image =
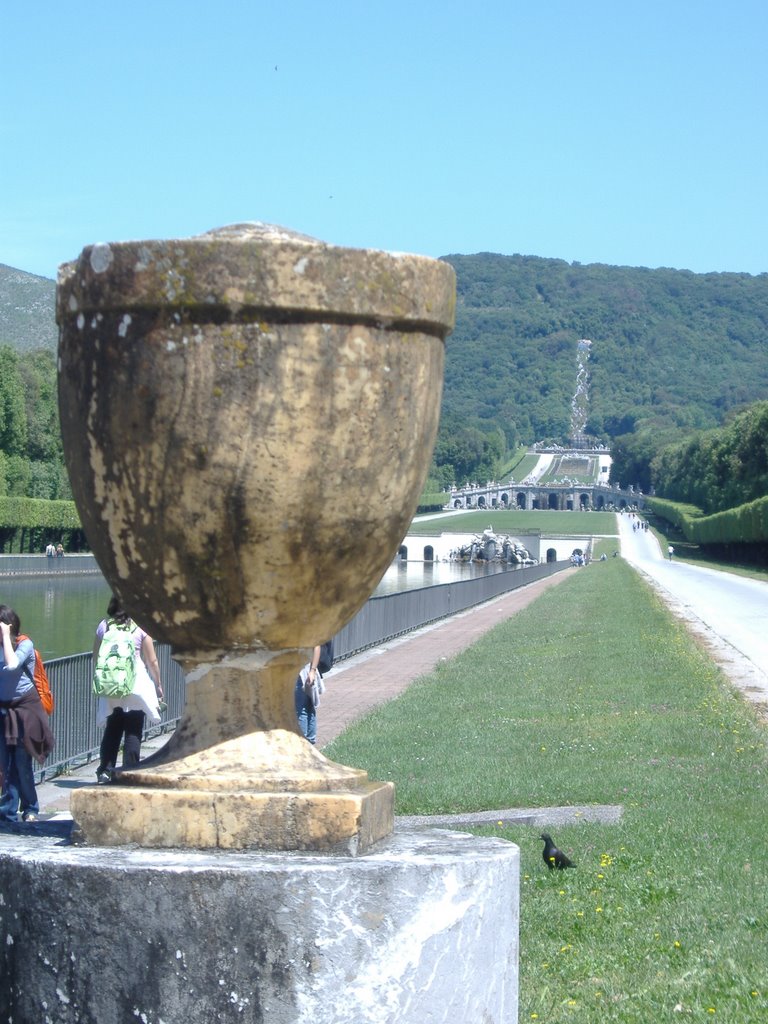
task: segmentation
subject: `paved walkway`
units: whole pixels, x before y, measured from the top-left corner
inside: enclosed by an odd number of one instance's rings
[[[688,563],[664,557],[656,537],[651,531],[633,530],[636,519],[626,514],[619,517],[622,555],[648,579],[671,610],[686,622],[731,680],[751,701],[765,709],[768,704],[768,583],[730,573]]]

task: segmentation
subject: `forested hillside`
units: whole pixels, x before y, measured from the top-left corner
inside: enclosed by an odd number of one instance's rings
[[[723,511],[768,495],[768,401],[753,404],[721,428],[700,432],[680,443],[667,446],[657,453],[652,461],[651,471],[655,488],[666,498],[695,505],[707,514]]]
[[[0,345],[0,359],[3,369],[0,375],[0,497],[9,496],[54,499],[70,499],[71,495],[68,478],[64,467],[59,425],[56,386],[56,358],[54,353],[46,349],[37,350],[25,358],[8,345]]]
[[[571,433],[571,404],[576,386],[578,340],[590,339],[586,432],[615,447],[621,481],[651,488],[651,465],[663,446],[722,424],[728,415],[759,399],[768,399],[768,274],[694,274],[687,271],[572,264],[533,256],[482,254],[445,256],[457,271],[457,327],[448,340],[443,409],[431,483],[434,490],[450,483],[493,478],[515,446],[550,439],[563,443]],[[59,498],[69,493],[61,462],[55,394],[54,282],[0,265],[0,346],[5,370],[0,387],[0,493]]]
[[[438,460],[466,448],[498,447],[500,431],[508,447],[544,439],[565,440],[570,432],[570,411],[576,383],[576,347],[579,339],[590,339],[588,432],[609,443],[620,435],[650,431],[672,437],[719,425],[729,411],[768,396],[768,276],[724,273],[699,275],[687,271],[571,264],[563,261],[516,255],[479,254],[446,256],[457,272],[457,325],[447,344],[447,363]]]

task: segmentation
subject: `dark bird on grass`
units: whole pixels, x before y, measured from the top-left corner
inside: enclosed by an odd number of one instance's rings
[[[543,858],[545,863],[550,870],[557,868],[561,870],[567,868],[576,867],[576,864],[569,859],[561,850],[556,847],[550,835],[544,832],[540,837],[544,842]]]

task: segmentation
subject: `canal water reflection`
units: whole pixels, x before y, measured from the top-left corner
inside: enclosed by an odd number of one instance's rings
[[[48,577],[6,577],[0,581],[0,602],[14,608],[21,619],[22,631],[30,636],[44,661],[92,650],[96,627],[105,614],[112,591],[101,575],[57,575]]]
[[[6,577],[0,580],[0,602],[12,606],[20,616],[23,632],[29,634],[45,661],[91,650],[97,624],[104,617],[111,592],[105,580],[99,575],[75,575],[64,574],[44,577]],[[374,594],[383,595],[462,580],[501,571],[516,571],[503,566],[448,562],[396,561],[388,568]]]
[[[396,561],[391,564],[374,592],[374,596],[379,596],[414,589],[445,584],[462,580],[467,580],[504,571],[516,571],[517,567],[503,565],[499,563],[464,563],[444,561],[434,562],[412,561]]]

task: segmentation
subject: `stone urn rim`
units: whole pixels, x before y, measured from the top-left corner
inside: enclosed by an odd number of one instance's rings
[[[220,228],[184,239],[156,239],[90,244],[75,259],[59,266],[57,296],[57,321],[92,312],[150,312],[171,307],[195,318],[215,318],[225,311],[227,320],[253,320],[262,315],[275,318],[360,323],[424,332],[444,338],[452,329],[455,318],[455,271],[449,263],[422,255],[333,245],[270,223],[248,222]]]

